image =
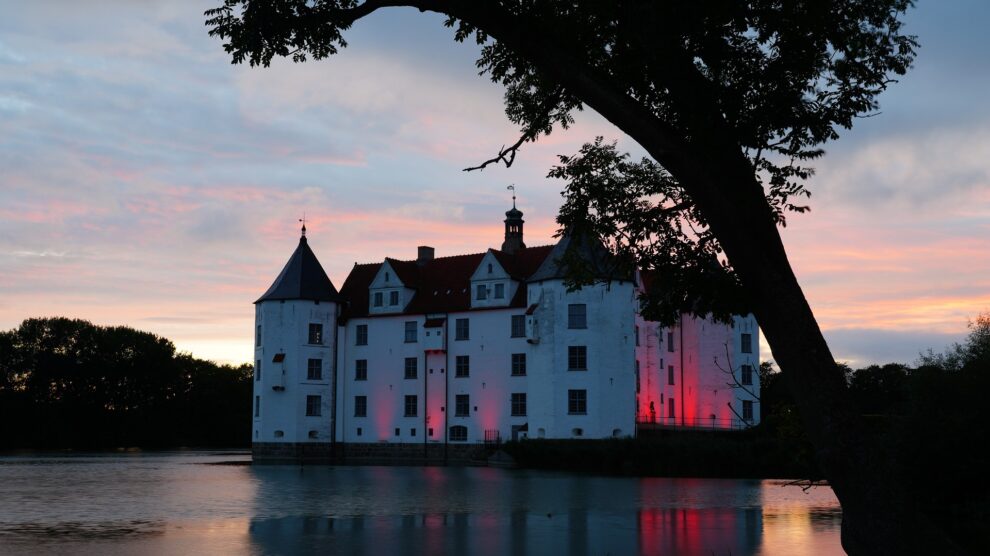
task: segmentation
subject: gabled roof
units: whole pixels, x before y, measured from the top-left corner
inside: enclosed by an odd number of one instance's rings
[[[339,300],[339,294],[327,275],[313,252],[309,247],[305,236],[302,236],[298,246],[272,285],[255,303],[271,300],[308,300],[333,302]]]
[[[527,278],[530,282],[554,279],[564,279],[567,275],[567,266],[565,256],[570,252],[577,256],[589,266],[594,278],[622,280],[630,279],[630,277],[619,275],[611,262],[613,258],[607,248],[596,239],[584,234],[569,231],[565,231],[563,236],[550,253],[543,261],[538,269]]]
[[[416,289],[416,293],[402,313],[409,314],[430,314],[466,311],[471,310],[470,286],[472,276],[484,258],[485,252],[465,255],[435,258],[418,264],[414,261],[400,261],[393,259],[386,259],[405,286]],[[355,265],[342,286],[340,294],[343,301],[342,319],[368,316],[369,287],[383,263]],[[492,251],[499,262],[513,278],[522,281],[536,270],[552,250],[553,246],[541,246],[521,249],[511,255],[498,251]],[[526,289],[524,281],[510,302],[508,307],[525,307]]]

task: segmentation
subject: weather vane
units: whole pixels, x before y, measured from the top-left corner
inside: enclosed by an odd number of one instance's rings
[[[514,184],[510,184],[512,185],[507,186],[507,190],[511,190],[512,191],[513,209],[517,208],[516,207],[516,196],[515,192],[516,188]]]
[[[306,220],[305,211],[303,217],[298,221],[302,223],[302,237],[305,237],[306,233],[306,228],[305,224]]]

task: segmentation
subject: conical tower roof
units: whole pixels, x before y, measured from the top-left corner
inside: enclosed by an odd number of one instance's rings
[[[304,234],[300,239],[298,246],[272,285],[255,303],[272,300],[309,300],[334,302],[338,301],[339,295],[337,290],[332,283],[308,244]]]

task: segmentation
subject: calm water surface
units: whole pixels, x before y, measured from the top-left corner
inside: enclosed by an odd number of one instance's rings
[[[839,544],[840,508],[828,488],[802,489],[775,481],[593,477],[573,474],[479,468],[246,466],[217,464],[250,460],[247,454],[185,452],[177,453],[0,457],[0,554],[290,554],[301,553],[360,554],[577,554],[819,555],[842,554]]]

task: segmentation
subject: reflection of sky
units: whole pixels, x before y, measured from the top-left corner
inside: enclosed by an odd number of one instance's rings
[[[501,89],[474,75],[474,46],[454,44],[439,17],[399,10],[360,21],[347,36],[352,46],[330,61],[298,65],[278,62],[270,70],[230,65],[218,43],[206,36],[200,13],[219,2],[198,0],[154,4],[106,0],[81,4],[11,3],[0,8],[0,327],[9,328],[29,316],[62,315],[130,325],[165,335],[199,356],[235,361],[250,359],[251,302],[267,287],[295,245],[297,218],[306,210],[313,247],[338,287],[353,263],[415,256],[416,244],[434,245],[441,255],[480,251],[499,242],[507,183],[518,184],[530,244],[549,243],[561,185],[544,179],[556,153],[569,153],[598,133],[619,140],[624,148],[640,151],[599,117],[585,112],[571,131],[554,135],[522,152],[513,168],[463,174],[459,169],[485,159],[517,133],[501,113]],[[924,2],[907,19],[923,45],[915,69],[881,98],[883,115],[863,120],[830,149],[811,185],[813,213],[792,218],[784,236],[797,272],[838,358],[857,361],[913,360],[918,351],[960,338],[967,318],[990,307],[990,177],[985,146],[990,138],[990,109],[984,100],[990,84],[990,66],[980,25],[990,8],[978,1]]]
[[[243,462],[250,455],[186,452],[136,454],[0,456],[0,552],[111,554],[295,554],[299,553],[380,554],[838,554],[840,514],[837,501],[829,488],[817,488],[808,492],[775,481],[609,477],[488,468],[229,465],[232,460]]]

